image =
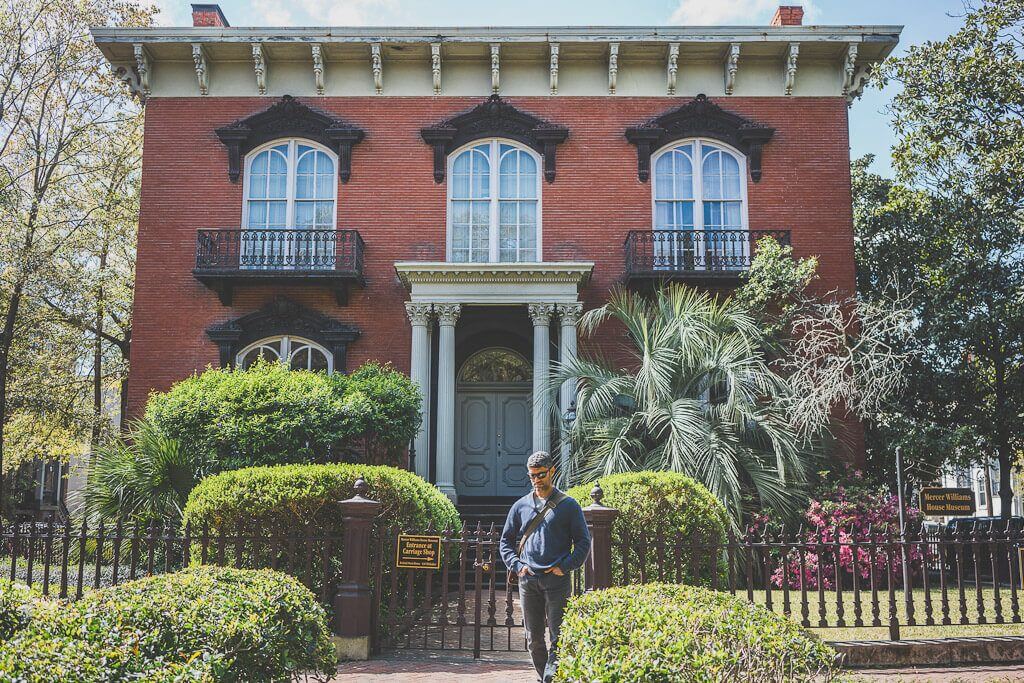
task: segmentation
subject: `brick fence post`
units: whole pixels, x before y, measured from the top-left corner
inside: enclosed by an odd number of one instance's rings
[[[592,537],[592,548],[586,567],[586,590],[610,588],[612,584],[612,526],[619,513],[617,509],[607,507],[601,504],[604,493],[599,484],[595,483],[591,492],[592,504],[582,510]]]
[[[354,484],[355,496],[339,502],[344,525],[342,563],[339,582],[333,601],[333,620],[334,640],[339,659],[369,659],[371,642],[371,624],[372,596],[369,583],[370,565],[370,545],[372,525],[382,503],[364,497],[370,487],[360,475]]]

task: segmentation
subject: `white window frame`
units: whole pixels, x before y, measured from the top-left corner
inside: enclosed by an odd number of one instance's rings
[[[302,229],[295,224],[296,182],[298,159],[298,144],[307,145],[328,155],[334,163],[332,200],[334,204],[330,229],[336,229],[339,202],[338,193],[338,156],[326,147],[314,141],[302,138],[280,138],[268,142],[252,150],[246,155],[243,187],[242,230],[249,229],[249,211],[251,166],[256,157],[263,151],[288,143],[286,193],[286,217],[284,229]],[[251,229],[264,229],[255,226]]]
[[[651,158],[651,209],[652,227],[656,225],[657,206],[657,164],[662,156],[682,146],[689,145],[698,152],[693,156],[694,168],[694,185],[693,190],[694,200],[694,231],[704,231],[703,192],[703,159],[700,153],[700,145],[707,144],[722,150],[732,155],[738,163],[740,176],[741,229],[749,232],[747,180],[748,174],[747,157],[737,149],[718,140],[704,137],[676,140],[659,149]]]
[[[453,227],[452,222],[452,202],[454,161],[466,150],[488,143],[490,147],[488,157],[490,164],[489,185],[489,259],[487,263],[499,263],[500,247],[500,215],[499,211],[500,199],[499,195],[500,183],[500,145],[505,144],[510,145],[530,155],[536,163],[536,200],[537,204],[536,215],[536,261],[522,263],[543,262],[542,197],[543,160],[534,150],[514,140],[503,138],[487,138],[475,140],[462,146],[448,155],[447,163],[446,218],[446,261],[452,262]]]
[[[305,345],[322,352],[327,360],[327,374],[334,374],[334,360],[331,352],[319,344],[309,339],[293,335],[277,335],[258,340],[248,345],[236,354],[235,361],[235,366],[240,368],[246,355],[256,348],[281,341],[281,351],[278,361],[290,368],[292,355]]]

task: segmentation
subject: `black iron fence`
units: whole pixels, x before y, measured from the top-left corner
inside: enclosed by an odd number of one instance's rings
[[[364,242],[357,230],[313,229],[202,229],[197,231],[196,271],[297,271],[350,273],[357,277],[362,275]]]
[[[790,245],[790,230],[643,230],[629,232],[624,245],[627,277],[668,277],[678,275],[692,275],[696,277],[711,277],[732,276],[749,269],[759,240],[769,236],[784,245]]]
[[[0,529],[0,576],[38,588],[43,595],[76,600],[89,590],[103,588],[139,578],[171,572],[193,565],[211,565],[258,569],[276,569],[294,576],[316,594],[325,606],[330,606],[337,584],[342,561],[340,537],[314,534],[266,534],[257,529],[210,530],[152,525],[62,524],[52,517],[44,521],[20,522]]]
[[[736,595],[792,618],[806,628],[888,628],[890,639],[899,640],[901,627],[975,625],[1021,623],[1020,591],[1022,587],[1021,560],[1024,537],[1018,530],[951,534],[914,531],[903,536],[836,529],[812,535],[774,533],[712,543],[674,537],[658,532],[630,535],[625,529],[617,534],[610,547],[611,582],[616,585],[662,581],[703,585]]]

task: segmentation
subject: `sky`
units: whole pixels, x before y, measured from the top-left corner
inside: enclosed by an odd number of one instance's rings
[[[780,1],[776,0],[520,0],[497,2],[474,0],[220,0],[221,7],[231,26],[321,26],[325,25],[430,26],[627,25],[767,25]],[[944,38],[961,26],[964,7],[961,0],[785,0],[785,4],[802,4],[805,9],[804,25],[904,25],[902,36],[894,54],[899,55],[911,45]],[[870,153],[876,156],[874,171],[891,176],[890,152],[894,139],[885,109],[895,91],[891,87],[885,91],[869,90],[850,109],[851,158]],[[191,26],[190,4],[182,0],[155,0],[162,10],[159,23],[166,25]]]

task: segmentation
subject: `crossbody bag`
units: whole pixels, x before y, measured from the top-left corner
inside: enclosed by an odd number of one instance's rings
[[[539,526],[545,516],[562,502],[567,496],[559,490],[549,497],[542,509],[538,510],[528,523],[519,542],[517,549],[517,556],[521,556],[527,540]],[[517,586],[520,578],[514,569],[508,568],[507,581],[508,586]]]

